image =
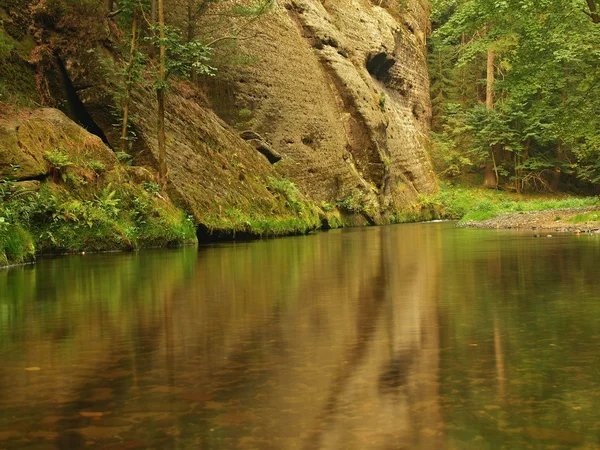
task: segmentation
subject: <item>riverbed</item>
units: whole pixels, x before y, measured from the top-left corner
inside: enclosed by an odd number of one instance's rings
[[[0,449],[303,449],[493,449],[600,448],[600,236],[560,234],[540,237],[528,232],[455,228],[454,223],[430,223],[338,230],[300,237],[122,254],[83,255],[41,259],[36,265],[0,270]]]

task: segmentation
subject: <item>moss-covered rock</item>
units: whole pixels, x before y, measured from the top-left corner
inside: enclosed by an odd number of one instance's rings
[[[34,253],[65,253],[85,251],[129,250],[142,247],[179,245],[197,242],[195,228],[191,219],[161,194],[153,173],[146,169],[132,170],[121,165],[115,155],[101,140],[70,120],[60,111],[53,109],[38,109],[0,117],[0,266],[29,261]],[[28,178],[39,178],[31,181],[15,181]]]
[[[61,170],[68,166],[72,166],[78,168],[78,176],[89,182],[97,178],[98,169],[111,170],[118,164],[118,160],[112,151],[108,149],[98,137],[91,134],[71,120],[59,110],[50,108],[33,110],[22,110],[18,113],[4,114],[0,113],[0,178],[8,178],[18,180],[44,177],[50,174],[58,176]]]

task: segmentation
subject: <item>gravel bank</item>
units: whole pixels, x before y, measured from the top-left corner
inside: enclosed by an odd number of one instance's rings
[[[553,210],[510,213],[504,213],[495,218],[482,221],[468,221],[459,223],[459,227],[466,227],[492,229],[517,229],[562,232],[600,232],[600,221],[595,221],[576,223],[567,222],[569,219],[578,214],[594,211],[600,211],[600,207],[588,207],[584,208],[555,209]]]

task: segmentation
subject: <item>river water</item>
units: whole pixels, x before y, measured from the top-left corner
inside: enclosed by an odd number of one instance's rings
[[[380,449],[599,449],[600,441],[600,236],[566,235],[535,237],[533,233],[458,229],[450,222],[340,230],[303,237],[126,254],[83,255],[40,260],[37,265],[0,271],[0,449],[241,449],[245,450]]]

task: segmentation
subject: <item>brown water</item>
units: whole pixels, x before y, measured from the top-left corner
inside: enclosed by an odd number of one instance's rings
[[[0,449],[333,449],[600,449],[600,237],[570,235],[538,238],[529,233],[457,229],[447,223],[343,230],[303,237],[175,250],[42,259],[36,266],[0,270]]]

